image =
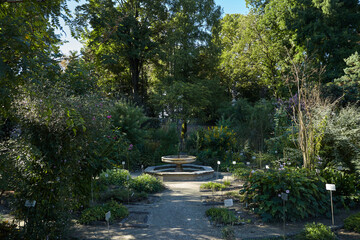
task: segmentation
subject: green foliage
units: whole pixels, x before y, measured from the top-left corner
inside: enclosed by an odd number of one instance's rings
[[[108,169],[100,174],[98,180],[100,184],[109,185],[125,186],[126,185],[130,182],[131,177],[129,171],[124,169]]]
[[[249,175],[251,171],[252,170],[243,163],[241,162],[239,163],[238,163],[232,172],[234,176],[238,179],[243,180],[247,180]]]
[[[226,226],[221,229],[221,230],[223,238],[223,239],[228,240],[234,240],[235,238],[235,232],[233,227],[231,226]]]
[[[339,112],[333,112],[328,122],[327,128],[325,130],[324,136],[322,141],[322,145],[321,156],[325,160],[325,164],[339,165],[350,171],[350,173],[358,172],[356,174],[360,174],[360,126],[360,112],[358,108],[354,106],[348,106],[348,107],[340,109]]]
[[[360,82],[360,55],[356,52],[344,60],[347,66],[348,67],[344,68],[344,72],[345,74],[341,77],[333,81],[341,86],[351,85],[355,85],[359,86]]]
[[[354,231],[358,233],[360,233],[360,213],[358,213],[350,216],[344,220],[344,226],[346,230],[350,231]]]
[[[109,189],[106,191],[101,193],[100,195],[100,199],[103,203],[104,202],[111,200],[114,200],[118,202],[125,203],[132,202],[136,202],[141,201],[147,199],[148,195],[147,193],[143,192],[134,192],[130,190],[126,189]]]
[[[177,154],[179,150],[179,135],[176,128],[175,124],[168,124],[156,129],[148,129],[146,133],[146,137],[143,145],[138,146],[141,152],[141,157],[140,155],[141,162],[144,166],[155,165],[159,164],[162,156],[168,155]]]
[[[237,140],[240,146],[244,146],[248,144],[250,148],[259,151],[265,151],[265,146],[264,139],[269,137],[273,131],[273,117],[274,107],[271,101],[265,100],[267,99],[262,99],[254,103],[250,103],[247,99],[240,98],[232,105],[224,108],[220,110],[220,111],[225,119],[231,119],[231,124],[230,128],[234,130],[237,134]]]
[[[326,181],[328,183],[336,184],[337,191],[333,193],[333,195],[338,196],[351,196],[355,195],[359,193],[360,187],[359,180],[358,182],[359,177],[357,174],[353,173],[348,173],[344,171],[341,171],[335,168],[331,167],[327,167],[321,171],[321,175]]]
[[[105,220],[105,215],[109,210],[111,213],[110,221],[120,220],[128,216],[128,209],[124,206],[120,204],[119,204],[115,201],[111,201],[111,202],[101,205],[88,208],[83,211],[78,221],[82,224],[89,224],[95,221],[98,221]]]
[[[284,83],[281,79],[281,74],[284,69],[282,62],[284,54],[284,45],[285,35],[282,40],[277,34],[276,29],[268,29],[269,23],[262,21],[261,15],[250,13],[246,15],[238,14],[226,14],[221,21],[220,42],[222,49],[220,60],[219,67],[224,79],[223,80],[228,88],[240,93],[242,97],[245,97],[253,101],[259,100],[260,97],[265,97],[265,94],[274,94],[277,96],[282,95],[281,88],[284,88]]]
[[[87,40],[88,46],[96,60],[98,66],[103,69],[105,74],[111,78],[111,84],[114,86],[109,93],[116,91],[121,90],[121,94],[132,98],[135,103],[140,104],[146,99],[148,82],[146,81],[144,69],[144,64],[151,59],[160,51],[159,44],[162,40],[158,35],[163,26],[167,16],[165,8],[165,2],[158,0],[154,1],[142,0],[130,1],[114,2],[110,0],[102,1],[91,1],[77,8],[77,33],[82,35]]]
[[[331,231],[331,228],[321,223],[309,223],[305,225],[305,228],[303,232],[296,237],[296,239],[301,240],[333,240],[337,239],[335,234]]]
[[[342,59],[348,56],[355,51],[360,49],[356,43],[359,41],[359,36],[355,36],[353,33],[359,24],[359,12],[358,8],[359,4],[357,0],[341,1],[337,2],[323,1],[315,1],[277,0],[273,1],[251,0],[247,0],[248,4],[253,11],[260,15],[260,24],[266,26],[270,33],[271,39],[276,43],[280,43],[286,46],[290,49],[290,45],[297,54],[295,60],[301,60],[304,56],[304,52],[309,56],[315,56],[316,63],[325,65],[327,69],[324,80],[328,82],[340,76],[343,68]],[[353,20],[357,18],[355,26]]]
[[[196,147],[199,152],[198,156],[198,160],[208,165],[215,167],[217,160],[222,160],[227,166],[231,165],[230,153],[228,152],[236,145],[236,140],[234,131],[225,126],[226,127],[220,126],[215,126],[204,130],[199,130],[196,134]]]
[[[118,129],[123,135],[124,133],[125,138],[129,140],[129,142],[135,145],[142,142],[144,137],[144,133],[143,126],[147,119],[144,114],[142,109],[131,104],[127,103],[123,101],[118,101],[120,102],[116,102],[114,107],[110,113],[110,117],[112,125],[114,129]]]
[[[186,121],[192,118],[198,118],[204,121],[209,121],[209,115],[212,116],[217,111],[212,106],[218,106],[220,98],[223,101],[225,93],[218,89],[220,80],[215,71],[216,65],[218,61],[219,48],[215,43],[216,34],[221,13],[220,7],[216,6],[213,0],[191,0],[187,1],[170,1],[167,6],[168,12],[167,22],[164,26],[167,33],[162,46],[163,54],[160,55],[160,60],[151,74],[155,86],[151,100],[159,113],[167,113],[171,119],[179,119]],[[218,99],[213,98],[215,93]]]
[[[286,211],[286,220],[295,221],[315,216],[319,216],[326,213],[329,205],[328,196],[324,187],[325,184],[324,179],[305,169],[296,169],[286,168],[283,170],[271,170],[263,171],[259,170],[252,172],[240,193],[245,195],[244,201],[249,203],[249,207],[255,208],[255,212],[259,214],[264,221],[274,221],[281,220],[284,215],[283,202],[280,196],[282,193],[289,192],[285,207]]]
[[[165,188],[162,182],[155,177],[148,174],[143,174],[139,176],[132,179],[130,183],[130,188],[136,190],[134,191],[149,193],[154,193],[162,191]]]
[[[232,224],[238,221],[238,219],[233,211],[228,210],[230,209],[222,208],[211,208],[207,210],[206,211],[206,216],[208,216],[211,220],[212,221],[219,224],[226,224],[224,225]]]
[[[207,182],[209,183],[205,183],[201,184],[200,189],[210,189],[214,191],[219,191],[224,189],[229,185],[224,183],[225,184],[214,182]]]

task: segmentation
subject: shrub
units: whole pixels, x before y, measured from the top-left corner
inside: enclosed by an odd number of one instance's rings
[[[101,184],[108,185],[112,185],[123,186],[127,185],[131,178],[129,171],[124,169],[108,169],[100,174],[99,177],[99,183]]]
[[[160,180],[155,177],[148,174],[144,174],[132,179],[130,183],[130,188],[135,190],[136,191],[140,192],[153,193],[159,192],[163,190],[164,189],[164,185],[163,184]]]
[[[101,220],[105,220],[105,214],[109,211],[111,212],[111,216],[110,221],[119,220],[120,220],[124,218],[128,215],[128,209],[124,206],[114,201],[110,202],[100,206],[96,206],[85,209],[82,213],[78,221],[82,224],[88,224],[92,222]]]
[[[211,208],[207,210],[206,211],[206,216],[207,216],[213,221],[216,223],[221,224],[232,224],[238,221],[238,219],[233,211],[231,211],[225,208]]]
[[[146,166],[151,165],[155,165],[161,163],[161,156],[176,154],[178,153],[179,136],[175,124],[168,124],[157,129],[151,129],[147,130],[147,134],[143,145],[138,146],[141,153],[140,159],[142,164]]]
[[[357,201],[359,201],[360,185],[359,181],[359,176],[354,173],[350,173],[336,169],[331,167],[328,167],[321,171],[321,176],[325,179],[327,183],[331,183],[336,184],[336,190],[333,194],[334,198],[334,202],[337,204],[341,204],[346,207],[351,206],[349,207],[356,205]]]
[[[142,128],[147,119],[144,114],[142,109],[131,104],[127,103],[123,101],[117,101],[111,113],[111,121],[114,129],[119,129],[125,136],[129,141],[131,143],[136,145],[137,144],[142,143],[145,132]]]
[[[360,233],[360,212],[356,214],[350,216],[344,220],[344,225],[345,229],[350,231],[354,231],[358,233]]]
[[[325,189],[325,183],[323,179],[307,169],[296,169],[286,168],[283,170],[279,170],[257,171],[253,172],[246,183],[244,185],[240,193],[244,195],[244,201],[248,202],[252,208],[255,208],[255,212],[261,215],[264,221],[269,221],[280,220],[284,217],[283,208],[283,202],[281,198],[281,193],[289,192],[288,199],[286,203],[286,218],[291,221],[294,221],[310,217],[321,215],[326,213],[329,205],[328,196]]]
[[[320,223],[309,223],[305,225],[305,228],[303,232],[296,237],[296,239],[301,240],[335,240],[336,238],[335,234],[331,231],[330,227],[324,225]]]
[[[222,228],[222,233],[223,239],[228,240],[233,240],[235,239],[235,235],[234,228],[231,226],[226,226]]]
[[[252,170],[243,163],[241,162],[239,163],[237,163],[233,171],[232,172],[234,176],[238,179],[243,180],[247,180],[251,171]]]
[[[198,160],[204,164],[210,165],[216,167],[217,160],[225,161],[225,165],[230,166],[231,164],[231,160],[228,155],[226,157],[226,152],[230,151],[234,147],[236,143],[235,133],[227,127],[220,126],[216,126],[206,129],[208,130],[199,130],[197,136],[197,140],[196,144],[200,152],[198,158]]]
[[[360,174],[360,133],[359,135],[360,127],[360,112],[358,107],[353,106],[349,106],[342,109],[337,113],[332,113],[327,126],[325,130],[325,134],[322,143],[322,151],[321,153],[323,157],[327,162],[331,162],[336,164],[340,164],[349,169],[351,173],[358,172],[356,173]]]
[[[215,182],[209,182],[207,183],[201,184],[200,189],[210,189],[214,191],[218,191],[226,188],[226,185],[224,184],[219,183]]]
[[[100,195],[100,200],[104,202],[108,201],[109,200],[115,200],[122,203],[129,202],[127,201],[134,202],[140,201],[146,199],[147,199],[148,196],[147,193],[143,192],[133,192],[129,190],[125,189],[116,189],[112,190],[109,190],[105,192]]]

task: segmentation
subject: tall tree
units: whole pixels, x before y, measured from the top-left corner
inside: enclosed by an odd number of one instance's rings
[[[220,7],[216,6],[213,0],[174,0],[169,2],[169,19],[166,26],[166,42],[163,46],[164,51],[162,55],[159,64],[155,66],[156,78],[159,82],[156,87],[156,96],[161,109],[175,119],[181,119],[184,127],[183,136],[186,131],[186,122],[191,118],[198,117],[208,109],[212,103],[211,99],[215,89],[211,88],[219,82],[214,71],[218,60],[219,49],[213,40],[217,35],[221,13]]]
[[[58,51],[59,40],[55,35],[53,26],[60,27],[59,20],[60,17],[67,19],[67,15],[63,14],[68,12],[65,0],[56,0],[54,1],[1,1],[0,4],[0,96],[0,113],[4,116],[8,116],[12,99],[16,92],[19,85],[27,83],[34,83],[34,81],[40,81],[40,77],[37,73],[50,70],[53,66],[51,64]]]
[[[244,97],[255,100],[261,97],[271,96],[273,94],[279,97],[282,93],[278,91],[283,85],[281,78],[281,74],[284,70],[282,60],[285,54],[284,40],[275,37],[270,29],[268,29],[266,22],[264,22],[261,16],[250,12],[248,15],[235,14],[227,15],[222,19],[221,24],[220,40],[222,48],[221,61],[219,66],[229,89],[233,91],[233,97]]]
[[[324,81],[329,82],[342,75],[342,70],[345,66],[341,60],[351,55],[354,51],[359,50],[360,32],[360,4],[358,0],[274,0],[270,1],[264,0],[246,0],[252,9],[263,17],[268,23],[268,28],[275,33],[285,36],[297,49],[300,56],[305,54],[316,57],[318,67],[326,66],[326,72],[324,76]]]
[[[150,60],[157,52],[161,41],[161,29],[163,22],[167,16],[166,12],[165,1],[157,0],[124,0],[120,1],[104,0],[89,0],[88,2],[77,9],[78,23],[78,31],[82,27],[88,28],[83,37],[87,40],[87,46],[91,49],[99,64],[113,74],[114,78],[122,92],[130,95],[137,104],[142,105],[146,99],[147,91],[147,86],[144,68],[146,62]],[[90,28],[86,27],[89,22]]]

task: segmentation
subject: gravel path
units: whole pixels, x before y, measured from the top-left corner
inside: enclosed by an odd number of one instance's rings
[[[106,225],[102,222],[96,225],[92,226],[77,225],[75,229],[75,235],[85,240],[95,239],[128,240],[138,239],[167,240],[216,240],[221,239],[221,227],[212,226],[205,215],[205,211],[211,207],[203,204],[200,196],[208,194],[200,191],[200,185],[206,181],[188,181],[184,182],[164,182],[168,189],[150,198],[154,199],[148,203],[143,203],[131,205],[127,205],[130,215],[127,221],[131,222],[131,215],[137,215],[142,217],[134,217],[137,224],[139,219],[144,220],[142,224],[125,225],[124,223],[118,223],[111,225],[109,231]],[[236,239],[257,239],[265,237],[278,237],[284,234],[282,223],[278,223],[266,224],[260,223],[258,224],[248,224],[235,227]],[[305,222],[286,223],[286,234],[298,233],[303,229]],[[343,224],[343,219],[359,210],[355,211],[341,211],[336,215],[335,220],[337,229]],[[324,218],[318,218],[313,221],[330,225],[330,219]],[[357,237],[348,239],[360,239],[357,234]]]
[[[205,240],[214,240],[221,239],[221,228],[217,228],[211,225],[205,215],[206,210],[210,206],[204,206],[201,201],[200,185],[205,182],[198,181],[194,182],[166,182],[167,190],[157,195],[159,199],[153,203],[138,205],[128,205],[130,212],[148,212],[148,219],[147,221],[148,227],[144,228],[124,227],[120,224],[114,224],[110,226],[110,231],[108,231],[106,226],[77,226],[77,231],[83,239],[110,239],[114,240],[121,239],[148,239],[159,240],[163,239],[180,240],[194,239]]]

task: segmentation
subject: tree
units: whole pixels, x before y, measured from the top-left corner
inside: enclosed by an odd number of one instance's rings
[[[53,1],[0,1],[0,93],[0,114],[6,118],[11,115],[10,107],[13,96],[15,96],[19,85],[23,85],[35,80],[40,81],[37,75],[37,70],[42,71],[51,71],[54,66],[53,58],[58,55],[58,48],[59,40],[54,33],[54,29],[50,26],[56,26],[60,27],[59,20],[60,17],[67,19],[67,15],[61,12],[68,13],[66,1],[62,0],[57,0]]]
[[[112,74],[114,79],[117,83],[122,94],[130,95],[135,103],[142,106],[146,100],[147,92],[147,87],[145,65],[159,50],[159,44],[161,41],[161,35],[162,25],[167,16],[166,12],[165,1],[155,0],[126,0],[122,1],[102,0],[91,0],[77,9],[77,22],[78,30],[84,28],[88,31],[82,37],[86,39],[88,47],[93,53],[97,60],[98,65],[104,68]],[[87,29],[86,23],[90,24],[91,30]]]
[[[247,15],[235,14],[227,15],[222,19],[221,24],[220,39],[222,50],[220,65],[220,70],[226,80],[226,84],[233,93],[233,98],[238,97],[246,97],[252,100],[256,100],[260,97],[267,97],[273,95],[279,97],[283,94],[279,90],[284,87],[281,77],[281,73],[285,71],[282,60],[285,56],[284,39],[277,38],[272,31],[262,16],[254,13],[250,13]]]
[[[184,137],[186,133],[186,125],[188,120],[195,117],[204,116],[205,109],[210,109],[211,99],[215,89],[209,88],[219,82],[214,70],[218,60],[218,46],[212,41],[217,35],[219,21],[221,13],[220,8],[216,6],[213,0],[172,0],[168,4],[169,15],[166,27],[166,41],[163,45],[164,52],[162,54],[159,63],[154,66],[154,81],[156,82],[154,99],[157,103],[159,111],[170,115],[171,118],[181,120],[183,124],[182,136]],[[221,94],[217,96],[221,99]]]
[[[360,3],[356,0],[336,0],[332,1],[324,0],[275,0],[271,1],[259,0],[247,0],[247,3],[268,22],[268,28],[276,34],[284,35],[288,41],[296,47],[296,51],[301,57],[305,51],[308,56],[313,56],[318,60],[314,63],[321,67],[326,66],[326,70],[323,81],[328,82],[332,81],[337,77],[341,76],[343,67],[342,60],[358,49],[359,51],[360,29]]]

